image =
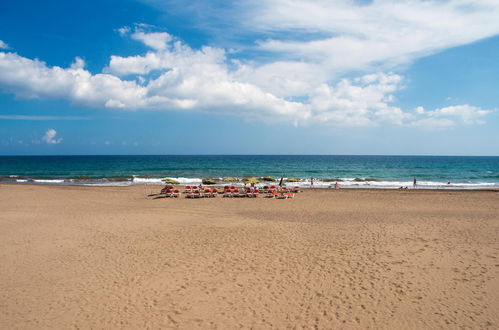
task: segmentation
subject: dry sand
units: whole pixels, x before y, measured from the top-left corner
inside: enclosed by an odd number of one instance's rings
[[[246,199],[146,199],[144,187],[75,187],[12,185],[0,185],[0,329],[113,329],[170,329],[301,328],[340,329],[373,328],[378,329],[467,328],[482,329],[499,327],[499,193],[482,191],[422,191],[310,190],[300,194],[294,200]]]

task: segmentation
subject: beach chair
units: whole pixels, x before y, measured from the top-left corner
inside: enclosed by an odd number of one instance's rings
[[[273,198],[275,197],[274,192],[274,190],[271,190],[269,189],[266,194],[266,197],[269,198]]]
[[[278,199],[286,199],[288,198],[287,194],[283,193],[281,193],[275,192],[277,193],[273,193],[275,194],[275,198]]]
[[[258,190],[253,190],[249,189],[246,193],[246,197],[256,197],[255,191],[256,191]]]
[[[192,192],[193,198],[202,198],[203,196],[200,191],[196,189],[197,190],[195,190]]]
[[[167,191],[166,189],[165,196],[166,197],[172,197],[173,191],[172,189],[168,189]]]
[[[211,190],[212,189],[207,188],[205,190],[204,188],[203,197],[213,197]]]
[[[212,196],[210,197],[216,197],[218,194],[218,189],[216,188],[212,188],[211,191]]]
[[[294,188],[293,186],[292,192],[297,193],[301,192],[300,191],[300,187],[299,186],[295,186]]]
[[[263,194],[267,193],[268,189],[269,191],[269,186],[263,186],[262,190],[260,190],[260,193],[265,193]]]
[[[180,197],[181,193],[178,189],[174,189],[176,190],[173,190],[172,197],[176,198]]]
[[[296,196],[294,195],[296,194],[292,193],[289,192],[285,194],[287,198],[293,198]]]
[[[232,194],[231,190],[229,189],[225,189],[223,195],[223,197],[233,197]]]
[[[191,186],[186,186],[185,189],[185,193],[189,193],[193,190],[191,190]]]

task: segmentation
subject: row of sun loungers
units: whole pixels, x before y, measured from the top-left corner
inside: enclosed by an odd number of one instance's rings
[[[160,192],[166,197],[178,198],[183,194],[187,198],[208,198],[215,197],[219,194],[227,198],[240,198],[242,197],[255,198],[262,195],[268,198],[285,199],[290,198],[294,198],[296,192],[300,192],[299,187],[287,188],[282,188],[278,189],[274,186],[265,186],[261,189],[249,188],[243,188],[239,189],[233,186],[225,186],[222,192],[215,188],[211,188],[199,189],[199,187],[193,186],[186,186],[185,191],[181,192],[172,186],[165,186]]]

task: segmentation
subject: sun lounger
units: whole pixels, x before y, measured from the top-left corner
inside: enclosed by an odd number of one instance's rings
[[[175,191],[174,189],[171,197],[175,197],[176,198],[180,197],[181,193],[178,189],[175,189]]]
[[[187,193],[185,197],[188,198],[199,198],[203,197],[200,192],[199,190],[191,190],[191,191]]]
[[[278,199],[286,199],[288,198],[287,194],[283,193],[275,193],[275,198]]]
[[[253,190],[250,189],[246,194],[247,197],[257,197],[258,193],[258,190],[257,189]]]

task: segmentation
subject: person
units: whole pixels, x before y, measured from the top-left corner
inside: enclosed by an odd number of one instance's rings
[[[417,184],[416,176],[415,178],[414,176],[413,183],[413,188],[416,188]]]
[[[340,187],[338,183],[339,182],[336,182],[334,187],[336,188],[334,189],[339,189]]]
[[[311,188],[313,188],[313,180],[315,179],[311,178]]]
[[[160,194],[165,194],[169,187],[168,185],[165,185],[161,190]]]

